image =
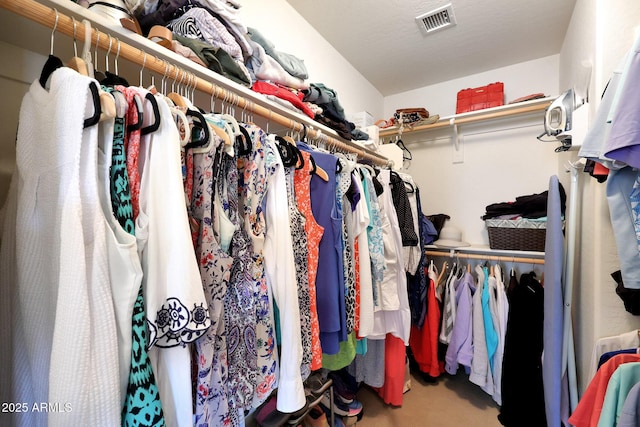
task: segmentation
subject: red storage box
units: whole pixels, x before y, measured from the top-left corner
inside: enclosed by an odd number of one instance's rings
[[[496,82],[483,87],[463,89],[458,92],[457,97],[456,114],[504,105],[504,84],[501,82]]]

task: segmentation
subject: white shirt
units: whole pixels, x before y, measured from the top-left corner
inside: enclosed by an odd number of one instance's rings
[[[402,241],[397,217],[393,203],[390,187],[390,170],[381,170],[377,178],[384,187],[384,191],[379,197],[381,215],[387,218],[383,220],[383,233],[386,268],[384,274],[381,292],[382,309],[375,312],[374,317],[375,321],[374,332],[368,337],[374,339],[383,339],[388,332],[401,339],[408,345],[410,330],[410,314],[406,282],[406,276],[402,261]]]
[[[184,197],[180,153],[180,137],[168,106],[161,98],[157,97],[160,116],[160,125],[157,131],[151,134],[148,143],[142,137],[141,142],[139,163],[144,166],[141,176],[140,193],[140,212],[136,221],[136,234],[144,274],[142,283],[149,329],[150,357],[154,370],[167,424],[179,426],[192,425],[192,390],[189,347],[185,345],[205,333],[210,324],[207,304],[191,237]]]
[[[282,412],[293,412],[303,407],[305,403],[305,395],[300,368],[303,354],[300,327],[300,316],[293,247],[291,235],[289,211],[286,202],[287,198],[286,179],[282,163],[278,159],[275,173],[269,182],[265,197],[265,209],[266,235],[263,253],[265,264],[265,272],[275,301],[280,312],[281,345],[277,409]],[[268,143],[273,144],[272,136],[269,136]]]

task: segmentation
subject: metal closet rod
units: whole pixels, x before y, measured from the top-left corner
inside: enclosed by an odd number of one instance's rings
[[[540,258],[524,257],[513,257],[498,255],[461,253],[456,250],[455,253],[455,258],[472,259],[494,261],[498,261],[519,263],[538,264],[543,265],[546,261]],[[424,253],[428,256],[443,257],[451,257],[451,252],[444,252],[428,250]]]
[[[113,45],[114,39],[119,43],[120,56],[147,69],[168,77],[175,81],[182,81],[187,77],[191,79],[190,87],[209,94],[218,99],[229,102],[245,111],[248,111],[281,125],[296,132],[306,130],[308,138],[324,141],[328,147],[332,147],[340,151],[354,153],[361,159],[383,167],[393,166],[393,162],[375,153],[349,142],[344,142],[301,123],[271,110],[195,75],[186,71],[180,67],[121,41],[92,27],[91,37],[93,46],[97,45],[104,50],[108,50],[111,42],[112,51],[119,47]],[[72,18],[52,8],[41,4],[34,0],[0,0],[0,7],[48,27],[72,37],[74,36],[74,22]],[[75,34],[84,34],[85,27],[81,20],[75,20]]]

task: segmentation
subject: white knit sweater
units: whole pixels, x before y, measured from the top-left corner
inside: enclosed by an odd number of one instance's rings
[[[88,93],[91,80],[65,67],[52,73],[50,90],[46,91],[35,81],[22,102],[17,140],[16,170],[13,179],[16,192],[10,194],[9,208],[15,203],[15,214],[7,212],[7,218],[16,217],[15,228],[3,227],[3,256],[7,247],[9,268],[2,270],[2,289],[12,285],[15,293],[13,319],[13,402],[26,402],[29,410],[17,418],[17,425],[100,425],[111,426],[120,424],[120,409],[116,331],[108,279],[104,223],[100,220],[97,197],[96,165],[97,131],[95,127],[83,130],[84,117],[93,114],[92,100]]]

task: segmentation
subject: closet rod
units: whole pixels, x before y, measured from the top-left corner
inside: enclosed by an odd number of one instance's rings
[[[530,101],[528,104],[526,100],[522,105],[512,104],[504,106],[487,109],[487,111],[477,112],[465,116],[465,112],[458,116],[442,117],[435,123],[411,127],[407,126],[403,127],[402,133],[415,132],[452,126],[451,125],[452,118],[454,124],[459,125],[489,120],[509,117],[522,114],[533,113],[546,110],[552,101],[552,99],[544,98],[545,99]],[[400,129],[396,127],[387,129],[381,129],[379,133],[379,137],[393,136],[401,133]]]
[[[456,258],[498,261],[519,263],[538,264],[543,265],[545,262],[545,260],[540,258],[524,257],[514,257],[495,255],[485,254],[487,255],[464,253],[460,253],[456,251],[455,256]],[[443,257],[450,257],[452,253],[448,252],[432,251],[428,250],[424,253],[428,256]]]
[[[91,41],[93,46],[97,44],[102,50],[107,50],[111,42],[113,48],[114,39],[120,43],[120,56],[146,69],[168,77],[172,80],[179,81],[188,77],[193,79],[191,86],[216,98],[230,103],[245,111],[250,112],[281,125],[296,132],[302,131],[306,128],[308,138],[324,141],[328,147],[332,147],[340,151],[354,153],[361,159],[379,166],[388,167],[393,166],[393,162],[380,155],[349,141],[343,141],[325,134],[321,131],[280,114],[222,87],[186,71],[178,66],[130,45],[92,27]],[[63,33],[70,37],[74,36],[74,23],[71,17],[33,0],[0,0],[0,7],[53,29],[56,22],[56,13],[58,22],[55,31]],[[80,20],[76,19],[75,34],[83,34],[86,28]]]

